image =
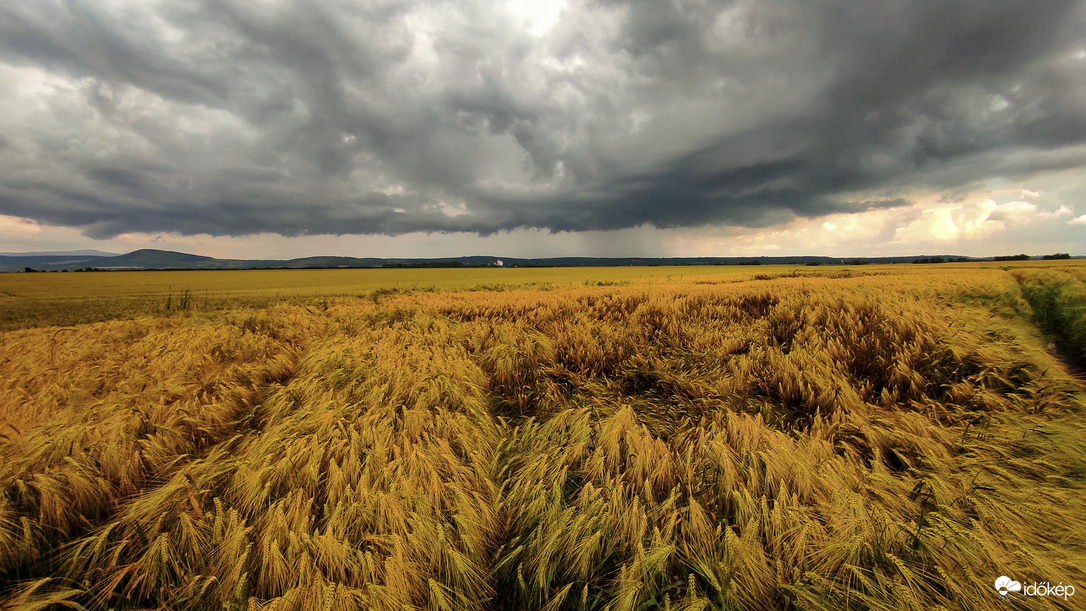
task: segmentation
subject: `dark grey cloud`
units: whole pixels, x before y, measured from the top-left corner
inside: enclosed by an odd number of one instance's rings
[[[82,228],[88,236],[103,238],[126,232],[344,234],[468,231],[485,235],[520,227],[573,231],[649,226],[672,228],[719,224],[762,227],[795,218],[907,204],[901,196],[915,190],[953,191],[983,181],[1082,166],[1086,132],[1086,8],[1076,0],[1025,3],[1018,0],[844,2],[799,0],[567,2],[553,28],[533,34],[522,17],[496,3],[319,0],[102,2],[59,0],[0,4],[0,104],[7,120],[0,138],[0,213]]]

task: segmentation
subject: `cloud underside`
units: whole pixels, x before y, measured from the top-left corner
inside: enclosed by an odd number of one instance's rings
[[[491,2],[177,2],[11,2],[0,10],[0,214],[78,228],[96,239],[136,232],[225,235],[400,234],[411,232],[469,232],[485,235],[520,227],[564,231],[717,225],[764,227],[796,219],[903,206],[908,192],[965,190],[989,180],[1019,180],[1039,172],[1077,168],[1086,157],[1086,11],[1080,1],[1009,1],[837,3],[770,0],[726,2],[567,2],[549,29]]]

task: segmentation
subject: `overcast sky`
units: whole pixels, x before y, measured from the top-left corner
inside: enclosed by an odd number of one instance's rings
[[[281,257],[323,254],[410,256],[485,254],[516,256],[604,255],[975,254],[1086,252],[1086,4],[1080,0],[920,0],[566,1],[544,0],[418,2],[405,0],[36,0],[0,2],[0,251],[94,248],[119,252],[147,246],[221,256]]]

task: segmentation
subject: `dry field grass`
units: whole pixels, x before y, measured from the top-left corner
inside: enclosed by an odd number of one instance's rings
[[[0,605],[12,608],[161,609],[1006,609],[994,579],[1071,584],[1080,590],[1072,598],[1012,596],[1015,608],[1076,608],[1086,598],[1086,387],[1072,369],[1086,357],[1086,265],[1065,263],[1012,267],[968,265],[806,268],[531,270],[536,276],[473,276],[462,270],[396,270],[420,276],[367,284],[351,271],[246,285],[253,272],[8,275],[0,280],[7,331],[0,332]],[[104,275],[117,287],[62,291],[32,281],[58,281]],[[79,303],[102,309],[78,316]],[[185,289],[193,302],[177,307]]]
[[[717,267],[672,267],[551,268],[355,269],[176,271],[131,271],[78,273],[0,274],[0,331],[31,326],[70,325],[182,311],[212,311],[283,304],[325,304],[329,299],[363,297],[375,299],[403,292],[501,290],[510,288],[546,290],[569,286],[638,284],[677,281],[694,277],[745,279],[756,273],[770,274],[791,273],[794,268],[785,266]]]

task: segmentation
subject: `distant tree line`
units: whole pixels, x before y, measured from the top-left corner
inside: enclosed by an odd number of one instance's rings
[[[964,257],[954,258],[948,258],[936,256],[934,257],[924,257],[915,259],[911,262],[914,264],[934,264],[950,262],[960,263],[969,262],[969,259]]]
[[[52,273],[59,272],[68,272],[68,269],[40,270],[29,267],[24,267],[23,273],[39,273],[54,272]]]
[[[1023,254],[1016,255],[1007,255],[994,257],[994,261],[1023,261],[1032,259],[1029,255]],[[1059,260],[1070,259],[1071,257],[1069,253],[1055,253],[1040,257],[1044,260]]]
[[[394,263],[382,265],[386,268],[452,268],[475,267],[484,267],[482,266],[469,266],[462,262],[458,261],[433,261],[431,262]]]

